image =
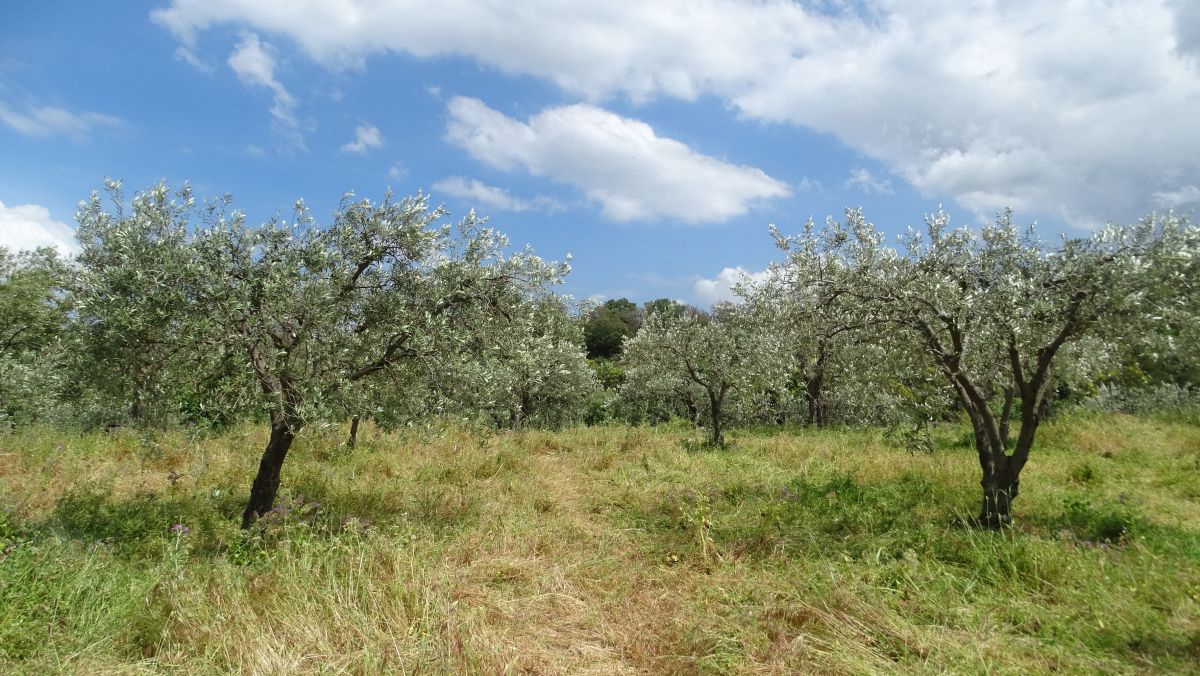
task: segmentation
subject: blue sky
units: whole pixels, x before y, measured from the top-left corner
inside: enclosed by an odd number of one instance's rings
[[[766,227],[774,222],[786,232],[858,205],[884,230],[899,232],[942,204],[963,224],[976,224],[1007,205],[1048,232],[1079,231],[1165,209],[1195,210],[1200,196],[1200,3],[1185,0],[1048,3],[1013,1],[951,8],[935,2],[752,2],[665,0],[653,3],[307,0],[162,0],[140,3],[8,2],[0,9],[0,246],[55,244],[69,250],[74,207],[109,176],[124,180],[127,191],[188,180],[200,195],[231,193],[253,223],[287,212],[298,197],[326,217],[346,190],[368,197],[425,190],[459,216],[474,207],[517,244],[530,243],[546,258],[574,254],[574,270],[564,290],[579,296],[674,297],[703,305],[725,297],[738,271],[757,272],[778,256]]]

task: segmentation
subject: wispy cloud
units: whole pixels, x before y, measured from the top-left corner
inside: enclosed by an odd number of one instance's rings
[[[823,184],[818,180],[804,176],[797,184],[797,189],[802,192],[809,193],[818,193],[824,190]]]
[[[272,128],[276,133],[288,146],[300,149],[306,148],[300,123],[296,115],[296,101],[276,76],[276,62],[273,48],[269,44],[262,42],[255,33],[244,33],[227,62],[242,83],[249,87],[259,86],[270,90],[273,96],[273,104],[270,110],[273,120]]]
[[[458,176],[451,176],[434,183],[433,189],[461,199],[469,200],[479,204],[499,210],[518,212],[534,210],[545,211],[557,211],[563,206],[549,197],[539,196],[529,200],[518,198],[511,195],[504,189],[487,185],[475,179],[469,179]]]
[[[184,62],[196,69],[205,73],[210,73],[214,71],[214,66],[199,55],[191,48],[184,46],[180,46],[175,50],[174,55],[176,59]]]
[[[38,137],[65,137],[77,142],[83,142],[91,139],[94,131],[105,128],[112,129],[123,126],[124,122],[119,117],[93,112],[73,112],[56,106],[31,106],[21,110],[14,109],[0,101],[0,122],[24,135]]]
[[[1174,190],[1155,192],[1152,196],[1155,202],[1156,206],[1167,208],[1178,208],[1186,206],[1193,206],[1200,205],[1200,186],[1194,185],[1186,185]]]
[[[871,195],[894,194],[890,180],[876,176],[863,166],[852,169],[849,177],[843,182],[843,187],[850,189],[857,189]]]

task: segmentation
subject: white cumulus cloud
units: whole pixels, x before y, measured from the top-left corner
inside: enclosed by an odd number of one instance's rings
[[[986,3],[946,3],[923,0],[801,3],[784,0],[661,0],[657,2],[564,0],[528,7],[498,0],[428,5],[405,0],[342,0],[330,3],[281,0],[173,0],[152,15],[187,45],[212,25],[233,24],[289,36],[314,59],[334,69],[362,65],[369,55],[393,51],[425,57],[464,55],[501,72],[535,76],[594,103],[619,95],[635,102],[666,96],[691,101],[703,96],[717,97],[746,118],[793,124],[832,135],[928,195],[947,195],[983,215],[1005,205],[1052,214],[1082,225],[1133,218],[1154,206],[1154,195],[1196,183],[1200,173],[1200,29],[1194,0],[1082,0],[1066,3],[1020,0]]]
[[[756,201],[790,195],[790,188],[756,168],[731,164],[693,151],[681,142],[657,135],[649,125],[585,104],[547,109],[524,122],[507,117],[474,98],[456,97],[449,101],[450,121],[446,137],[484,163],[503,170],[521,168],[536,176],[543,176],[578,187],[591,200],[600,204],[605,217],[618,221],[645,220],[668,218],[687,223],[719,222],[744,213]]]
[[[702,303],[712,304],[725,301],[736,301],[737,297],[732,289],[735,284],[744,283],[752,285],[765,280],[768,274],[767,270],[752,272],[738,266],[723,268],[715,278],[702,278],[695,281],[693,285],[693,293]]]
[[[381,147],[384,142],[383,136],[378,128],[369,124],[357,126],[355,133],[355,140],[345,144],[340,148],[344,152],[349,152],[359,154],[365,154],[369,149],[374,148]]]
[[[78,252],[74,229],[61,221],[54,220],[46,208],[36,204],[30,204],[7,207],[0,201],[0,245],[11,250],[30,249],[41,247],[53,247],[65,254]]]

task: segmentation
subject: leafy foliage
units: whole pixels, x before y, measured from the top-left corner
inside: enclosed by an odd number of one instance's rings
[[[0,430],[12,425],[53,419],[65,396],[64,365],[68,355],[66,347],[71,301],[64,291],[70,276],[70,268],[51,248],[12,253],[0,246]]]
[[[613,358],[620,355],[624,339],[635,334],[642,322],[642,314],[636,304],[624,298],[608,300],[590,313],[584,327],[585,342],[588,358]]]

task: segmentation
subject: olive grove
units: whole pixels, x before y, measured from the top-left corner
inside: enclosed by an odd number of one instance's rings
[[[65,258],[50,250],[0,253],[0,429],[41,422],[91,428],[187,426],[199,432],[247,420],[269,429],[241,520],[247,528],[274,506],[289,449],[304,430],[349,423],[348,445],[354,447],[362,420],[387,428],[436,419],[514,430],[588,424],[670,422],[706,430],[706,444],[724,448],[730,428],[867,425],[901,431],[909,448],[922,448],[922,433],[943,422],[967,424],[981,471],[978,523],[992,529],[1008,524],[1039,429],[1060,399],[1108,396],[1127,386],[1160,387],[1159,400],[1188,399],[1200,373],[1200,231],[1184,217],[1169,213],[1049,243],[1005,213],[984,227],[955,227],[941,210],[892,244],[858,209],[791,235],[770,228],[783,257],[755,282],[735,286],[738,301],[703,310],[663,297],[640,306],[626,298],[583,304],[555,292],[570,268],[513,246],[472,212],[454,223],[423,194],[375,201],[347,195],[327,222],[298,202],[290,216],[251,226],[227,197],[201,203],[188,187],[155,186],[126,199],[118,182],[79,204],[79,255]]]

